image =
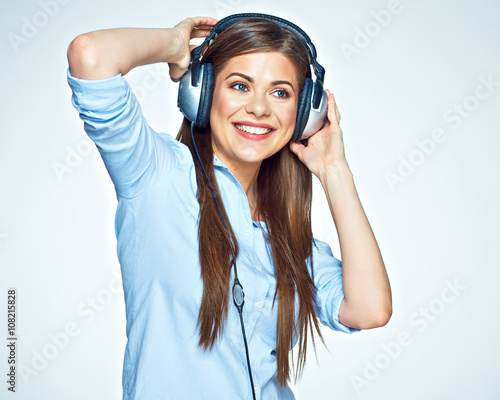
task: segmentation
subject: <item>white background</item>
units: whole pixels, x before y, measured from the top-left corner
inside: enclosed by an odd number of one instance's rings
[[[0,218],[0,343],[7,343],[7,288],[18,289],[17,394],[7,393],[7,346],[0,346],[0,399],[120,399],[122,362],[126,336],[123,292],[115,289],[120,279],[114,232],[115,192],[98,152],[83,130],[83,124],[71,103],[71,92],[66,80],[67,46],[78,34],[98,29],[121,27],[171,27],[187,16],[206,15],[218,18],[237,12],[260,12],[281,16],[303,27],[317,47],[319,61],[326,69],[326,87],[335,93],[342,120],[346,155],[361,200],[384,257],[392,287],[394,315],[385,327],[349,335],[323,329],[329,351],[317,340],[318,366],[311,346],[303,379],[292,387],[297,399],[498,399],[499,319],[499,205],[498,171],[500,85],[499,26],[499,1],[346,1],[236,0],[173,2],[152,0],[134,1],[65,0],[65,4],[47,0],[3,2],[1,20]],[[169,80],[165,63],[133,69],[126,77],[139,99],[148,122],[156,131],[176,134],[182,118],[176,107],[176,85]],[[340,258],[337,235],[320,184],[315,180],[313,212],[315,237],[329,242],[336,256]],[[418,146],[427,145],[425,154]]]

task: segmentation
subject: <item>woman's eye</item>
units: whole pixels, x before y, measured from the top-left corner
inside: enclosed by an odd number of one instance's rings
[[[231,86],[231,87],[239,91],[246,91],[247,89],[246,85],[242,83],[236,83]]]
[[[290,97],[289,96],[289,92],[283,89],[279,89],[274,92],[274,93],[277,97],[284,98]]]

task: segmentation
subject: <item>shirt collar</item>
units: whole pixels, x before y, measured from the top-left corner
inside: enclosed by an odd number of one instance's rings
[[[229,170],[229,168],[214,154],[213,157],[213,164],[215,168],[215,166]]]

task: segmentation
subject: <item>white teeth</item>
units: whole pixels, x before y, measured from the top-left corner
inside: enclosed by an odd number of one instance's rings
[[[241,130],[248,133],[261,135],[269,133],[272,130],[268,128],[262,128],[250,126],[235,124],[236,127]]]

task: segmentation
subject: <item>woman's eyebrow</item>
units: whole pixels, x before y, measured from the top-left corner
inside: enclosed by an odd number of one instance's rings
[[[282,80],[278,81],[275,81],[271,82],[271,85],[276,86],[285,84],[290,86],[293,89],[291,90],[295,90],[293,86],[290,82]]]
[[[244,74],[238,72],[234,72],[230,74],[224,79],[226,80],[233,76],[239,76],[248,81],[251,83],[255,82],[254,81],[253,78],[250,77]]]
[[[224,79],[226,80],[233,76],[238,76],[252,83],[255,81],[249,76],[238,72],[234,72],[230,74]],[[277,80],[279,81],[275,81],[271,82],[271,85],[274,86],[281,85],[285,84],[290,86],[294,92],[295,90],[293,86],[289,81],[283,80]]]

